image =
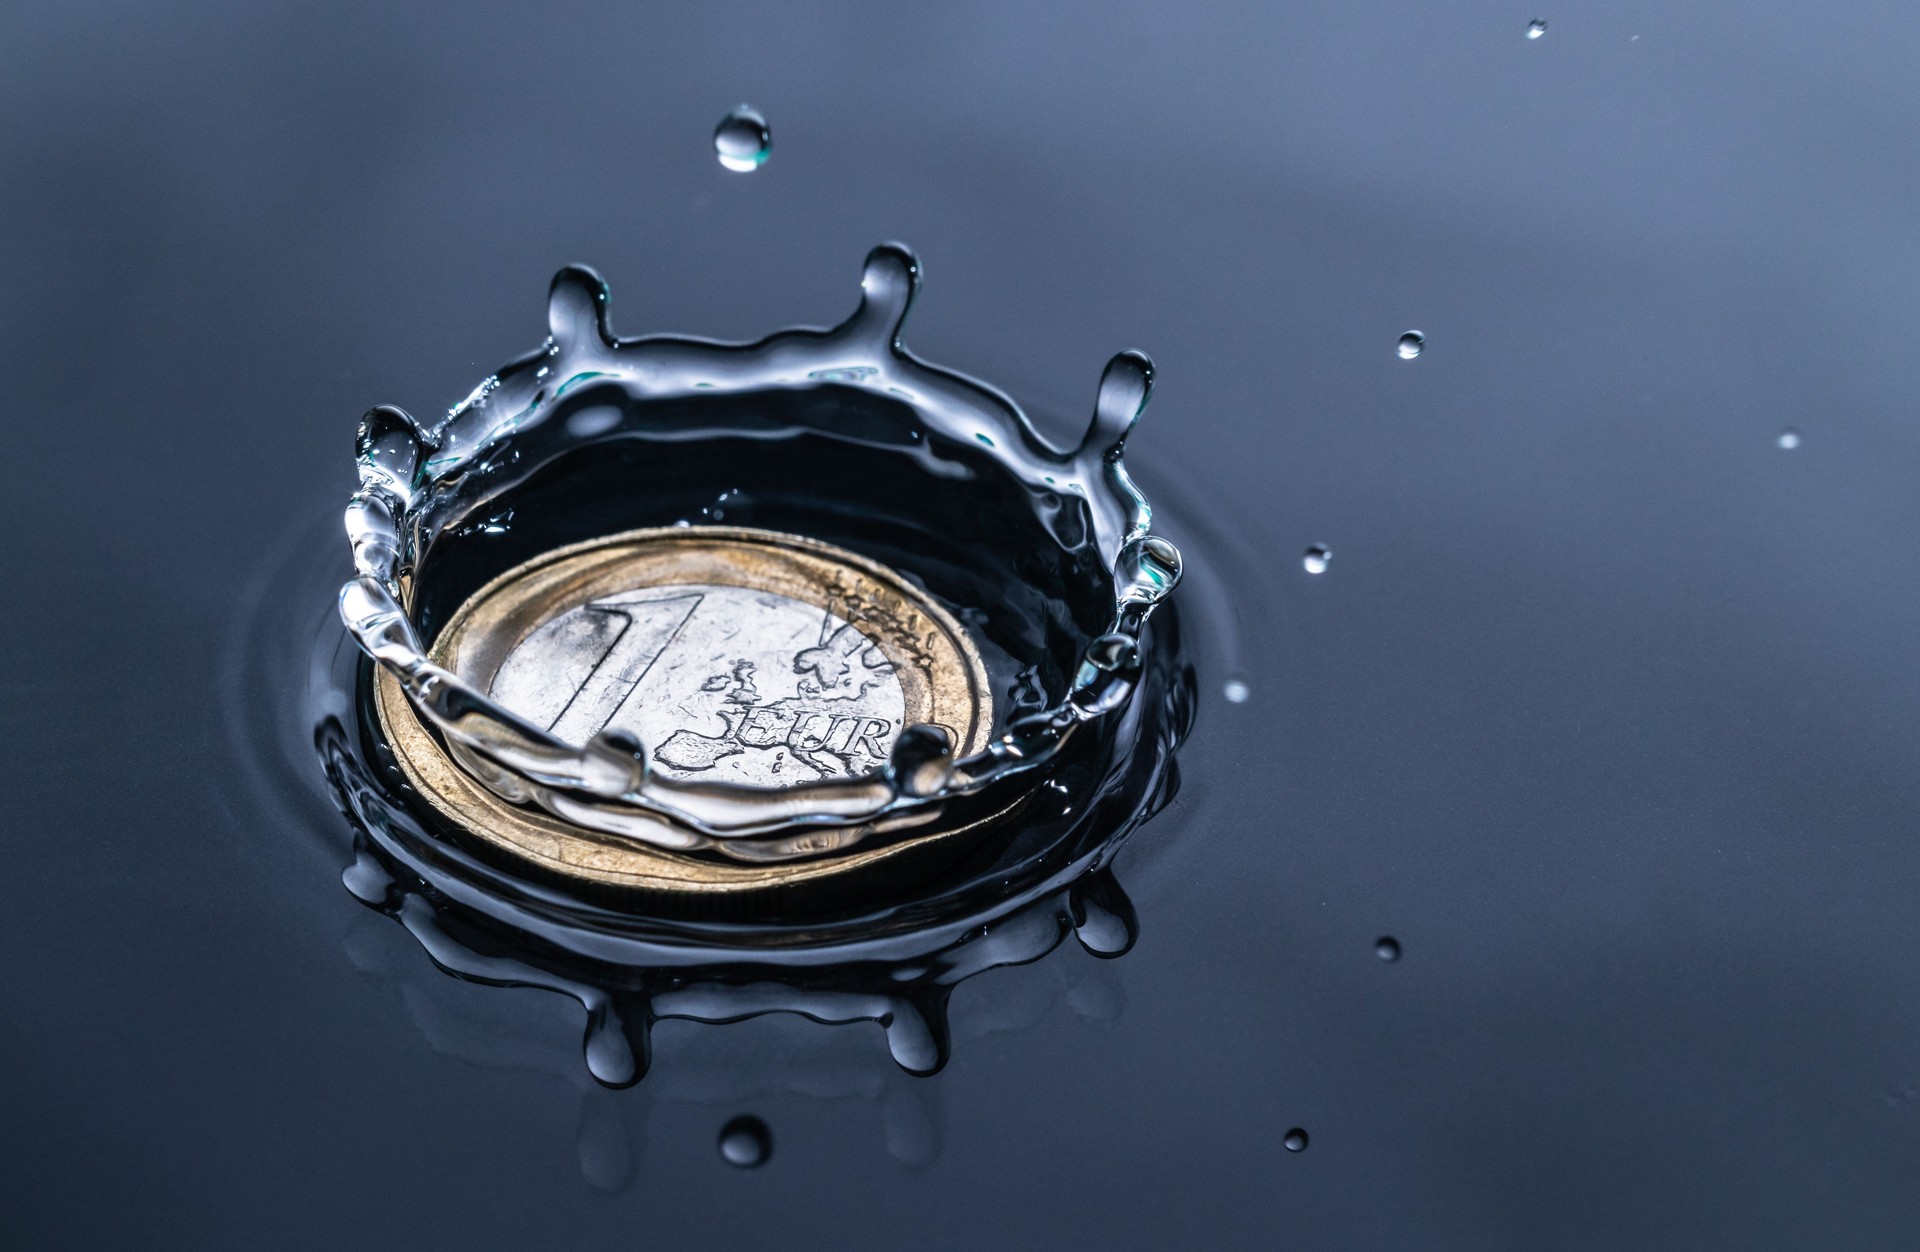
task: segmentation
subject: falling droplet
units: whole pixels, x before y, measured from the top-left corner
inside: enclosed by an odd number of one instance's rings
[[[723,1126],[718,1139],[718,1147],[721,1157],[730,1164],[743,1169],[756,1168],[762,1165],[771,1157],[772,1139],[769,1129],[763,1121],[751,1115],[742,1115],[732,1119]]]
[[[1315,544],[1307,549],[1303,558],[1303,567],[1308,574],[1318,575],[1325,573],[1330,563],[1332,554],[1329,548]]]
[[[1546,21],[1541,19],[1534,19],[1529,24],[1526,37],[1530,40],[1536,40],[1542,37],[1546,31],[1547,27]]]
[[[1417,330],[1409,330],[1400,337],[1397,343],[1397,355],[1404,360],[1412,360],[1420,356],[1424,350],[1425,338],[1424,334]]]
[[[1377,956],[1381,961],[1391,963],[1399,960],[1402,952],[1400,943],[1393,936],[1381,936],[1376,942],[1375,951]]]
[[[1228,680],[1223,687],[1223,695],[1228,702],[1237,704],[1244,703],[1249,699],[1251,693],[1249,685],[1245,681],[1236,678]]]
[[[1797,430],[1789,428],[1781,432],[1776,441],[1779,448],[1785,450],[1792,450],[1798,448],[1801,443],[1801,437]]]
[[[767,160],[772,144],[772,136],[765,117],[749,105],[741,104],[728,112],[715,128],[713,139],[715,151],[719,161],[728,170],[745,173],[755,171]]]
[[[1283,1139],[1283,1145],[1288,1151],[1297,1153],[1305,1150],[1309,1142],[1309,1136],[1303,1128],[1295,1127],[1287,1131]]]

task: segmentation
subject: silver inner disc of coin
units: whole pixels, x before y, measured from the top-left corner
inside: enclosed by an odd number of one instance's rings
[[[578,746],[606,728],[630,731],[644,744],[651,765],[665,776],[775,787],[871,773],[884,763],[904,723],[904,697],[892,664],[873,641],[832,612],[775,593],[734,586],[697,584],[646,587],[600,597],[544,621],[512,649],[491,681],[490,695],[505,707]]]

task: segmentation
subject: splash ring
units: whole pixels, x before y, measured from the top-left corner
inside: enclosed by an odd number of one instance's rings
[[[1103,374],[1091,427],[1074,449],[1050,445],[1011,400],[984,384],[921,362],[901,346],[901,329],[920,282],[919,264],[905,248],[883,244],[866,258],[859,308],[831,331],[789,330],[745,346],[663,336],[621,341],[609,330],[607,284],[583,266],[563,269],[551,285],[547,343],[491,376],[440,423],[427,427],[390,405],[369,411],[357,432],[359,483],[345,514],[356,574],[340,592],[340,614],[352,636],[425,727],[497,798],[588,830],[673,851],[702,850],[745,861],[778,862],[883,845],[950,819],[954,810],[1005,807],[1042,782],[1067,745],[1127,707],[1142,670],[1143,626],[1180,578],[1179,551],[1151,531],[1151,510],[1125,469],[1124,445],[1152,390],[1152,365],[1137,351],[1114,356]],[[915,724],[900,731],[883,766],[867,775],[771,787],[675,778],[649,764],[648,748],[629,733],[602,729],[578,745],[510,709],[431,656],[417,616],[436,544],[569,450],[622,434],[620,416],[604,427],[577,420],[582,392],[606,392],[638,402],[759,396],[829,388],[883,403],[854,417],[832,408],[808,419],[807,432],[907,453],[937,467],[956,455],[985,456],[1029,493],[1063,545],[1083,553],[1110,577],[1113,604],[1104,629],[1086,640],[1064,695],[974,751],[937,725]],[[747,404],[723,424],[745,438],[774,438],[794,427]]]

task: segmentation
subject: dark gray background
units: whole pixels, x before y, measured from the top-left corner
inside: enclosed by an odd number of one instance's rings
[[[0,1228],[14,1247],[683,1247],[1894,1248],[1920,1244],[1920,849],[1916,402],[1920,9],[1897,3],[1347,3],[1146,6],[62,4],[0,6],[0,375],[6,378],[0,663],[0,938],[6,945]],[[925,1082],[894,1071],[873,1026],[662,1026],[654,1075],[631,1092],[599,1092],[579,1065],[579,1010],[560,998],[458,984],[338,885],[345,836],[307,784],[262,768],[250,720],[291,717],[346,554],[337,529],[356,415],[377,401],[431,414],[543,335],[546,278],[577,259],[609,277],[617,329],[745,337],[846,314],[867,247],[897,237],[919,250],[930,276],[908,342],[1077,430],[1106,356],[1139,345],[1163,372],[1131,456],[1194,571],[1183,593],[1203,691],[1182,797],[1120,862],[1143,919],[1138,948],[1109,965],[1075,951],[981,977],[955,996],[955,1060]],[[743,98],[773,121],[773,159],[748,177],[717,167],[710,129]],[[775,1158],[751,1174],[722,1164],[713,1137],[739,1111],[773,1126]],[[1417,325],[1428,353],[1403,363],[1394,339]],[[1334,549],[1326,575],[1301,570],[1308,543]],[[1380,932],[1406,944],[1397,966],[1374,959]]]

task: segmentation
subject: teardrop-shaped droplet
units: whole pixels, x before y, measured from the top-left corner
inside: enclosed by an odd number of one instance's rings
[[[1165,597],[1178,583],[1182,570],[1182,559],[1175,545],[1157,536],[1146,536],[1129,543],[1119,554],[1116,572],[1121,585],[1122,599],[1129,602],[1151,604]]]
[[[717,1144],[721,1157],[730,1164],[743,1169],[760,1167],[771,1157],[772,1139],[769,1129],[760,1118],[749,1115],[742,1115],[732,1119],[723,1126]]]
[[[383,405],[370,410],[363,416],[357,433],[356,452],[363,486],[384,488],[403,503],[410,503],[422,452],[420,432],[410,416],[397,407]]]
[[[772,146],[771,132],[765,117],[749,105],[741,104],[728,112],[715,128],[713,140],[716,154],[721,164],[730,171],[746,173],[756,170],[766,161]]]
[[[644,1076],[650,1061],[649,1025],[645,1013],[626,1014],[608,998],[589,1003],[584,1042],[584,1053],[588,1069],[594,1078],[605,1086],[617,1088],[631,1086]]]
[[[897,1064],[909,1073],[925,1076],[943,1069],[950,1053],[950,1040],[944,993],[917,1002],[903,998],[894,1001],[882,1023],[891,1055]]]
[[[1123,955],[1132,948],[1138,936],[1137,914],[1132,903],[1109,870],[1101,869],[1076,885],[1069,895],[1069,916],[1078,939],[1091,955],[1109,959]]]
[[[1303,567],[1307,573],[1317,575],[1325,573],[1329,566],[1332,554],[1329,549],[1321,545],[1314,545],[1307,549],[1303,558]]]
[[[1529,40],[1536,40],[1542,37],[1547,29],[1547,22],[1542,19],[1534,19],[1528,25],[1526,36]]]
[[[1397,355],[1404,360],[1412,360],[1420,356],[1424,350],[1425,338],[1424,334],[1417,330],[1407,330],[1397,341]]]

